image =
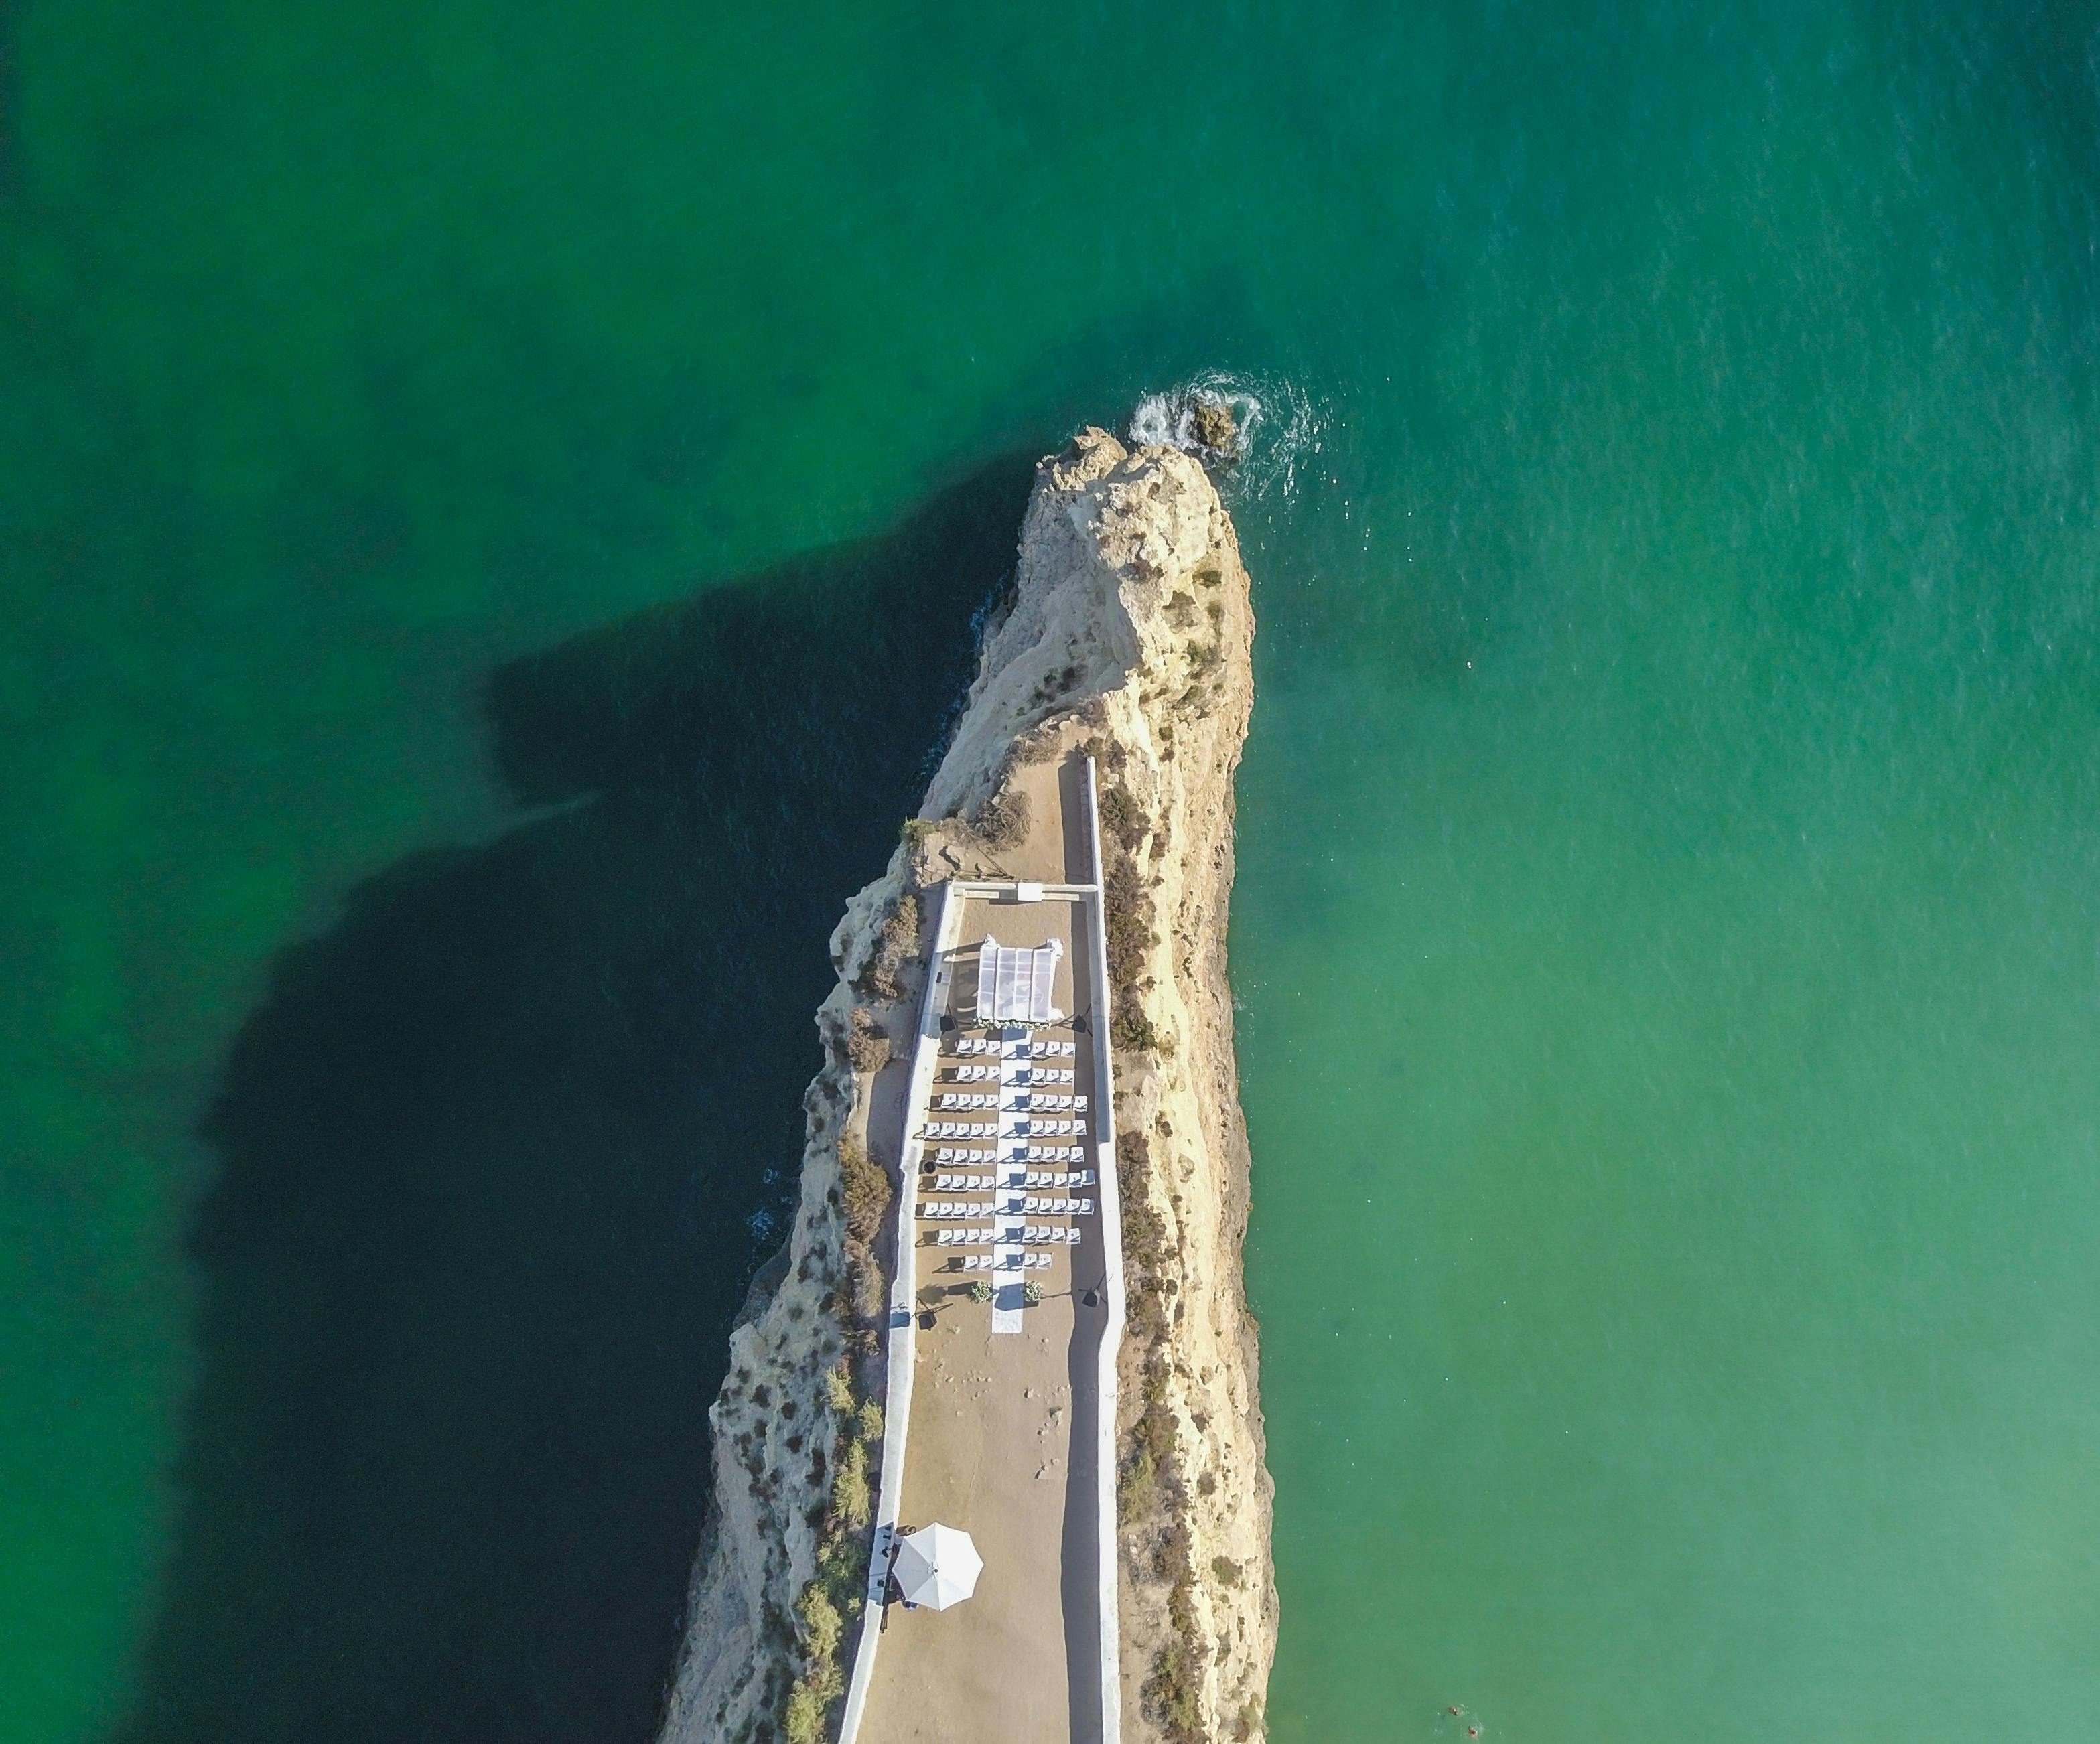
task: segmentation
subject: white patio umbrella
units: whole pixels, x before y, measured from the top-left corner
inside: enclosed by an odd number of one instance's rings
[[[972,1596],[983,1564],[968,1532],[938,1522],[902,1538],[893,1570],[906,1601],[938,1610]]]

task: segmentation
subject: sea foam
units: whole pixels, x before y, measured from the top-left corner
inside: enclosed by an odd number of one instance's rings
[[[1136,405],[1128,425],[1128,438],[1137,444],[1170,446],[1190,453],[1211,454],[1194,436],[1194,416],[1199,403],[1222,403],[1232,412],[1236,429],[1229,475],[1220,484],[1238,497],[1258,500],[1279,494],[1286,497],[1295,495],[1299,465],[1318,452],[1327,421],[1326,412],[1295,384],[1280,379],[1214,370],[1202,372],[1167,390],[1145,394]]]

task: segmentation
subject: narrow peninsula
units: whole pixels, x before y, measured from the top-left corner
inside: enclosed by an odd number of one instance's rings
[[[1180,1744],[1259,1738],[1277,1622],[1255,1337],[1241,1270],[1251,1165],[1238,1091],[1224,942],[1233,863],[1234,780],[1252,706],[1250,587],[1229,517],[1202,464],[1173,447],[1126,447],[1096,429],[1039,466],[1011,589],[985,629],[979,671],[944,757],[885,874],[854,898],[830,942],[840,981],[817,1015],[827,1063],[810,1088],[798,1212],[785,1247],[754,1283],[712,1410],[714,1489],[662,1732],[663,1744]]]

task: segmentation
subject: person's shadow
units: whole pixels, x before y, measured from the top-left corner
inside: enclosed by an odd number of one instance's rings
[[[496,672],[488,693],[499,765],[521,804],[551,806],[488,847],[417,855],[360,887],[328,936],[287,951],[235,1046],[202,1131],[223,1165],[193,1235],[203,1282],[201,1382],[190,1408],[178,1545],[120,1744],[399,1744],[417,1740],[646,1742],[655,1724],[708,1492],[706,1411],[720,1380],[730,1325],[759,1257],[779,1240],[802,1145],[801,1091],[818,1061],[812,1017],[832,979],[825,945],[846,896],[880,870],[971,666],[970,617],[1011,566],[1030,469],[1016,456],[932,501],[892,537],[813,555],[602,630]]]

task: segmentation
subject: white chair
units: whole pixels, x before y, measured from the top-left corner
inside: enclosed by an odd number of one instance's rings
[[[1079,1203],[1079,1214],[1083,1216],[1092,1216],[1093,1210],[1093,1200],[1090,1198],[1082,1198]]]

